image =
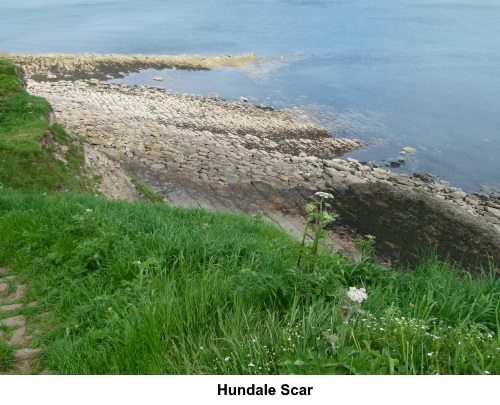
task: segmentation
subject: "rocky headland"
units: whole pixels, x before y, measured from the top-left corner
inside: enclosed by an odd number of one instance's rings
[[[333,209],[342,217],[329,232],[332,248],[348,254],[355,252],[354,237],[369,234],[377,238],[377,254],[387,262],[396,261],[415,262],[425,250],[432,248],[471,268],[498,262],[500,258],[500,203],[494,198],[478,198],[450,185],[446,181],[435,182],[426,177],[401,175],[351,159],[340,159],[343,154],[361,146],[360,141],[330,138],[328,132],[313,123],[297,119],[297,110],[277,110],[253,105],[246,102],[229,102],[216,97],[169,93],[160,86],[131,86],[104,83],[100,79],[136,69],[176,67],[198,69],[208,69],[218,66],[239,66],[256,56],[203,58],[199,57],[87,56],[54,55],[40,56],[6,55],[26,70],[28,92],[47,99],[53,106],[56,120],[72,132],[83,136],[97,153],[104,153],[113,160],[106,163],[110,170],[126,170],[140,179],[172,205],[199,206],[215,210],[253,214],[265,210],[269,219],[299,235],[305,224],[304,205],[310,195],[319,190],[334,193]],[[187,58],[193,58],[190,63],[182,64]]]

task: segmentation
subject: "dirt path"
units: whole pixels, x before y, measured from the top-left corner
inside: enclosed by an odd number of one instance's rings
[[[33,374],[36,370],[36,365],[37,357],[40,352],[40,348],[31,348],[32,336],[28,331],[26,325],[26,317],[21,313],[24,308],[29,308],[39,306],[35,300],[24,304],[23,300],[26,287],[18,282],[16,275],[8,275],[8,268],[0,268],[0,340],[4,341],[11,347],[15,359],[15,363],[13,368],[9,370],[0,371],[0,374],[6,375],[27,374]],[[46,370],[40,374],[49,374]]]

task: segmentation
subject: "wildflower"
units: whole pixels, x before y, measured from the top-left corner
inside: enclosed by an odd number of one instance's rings
[[[431,352],[427,353],[428,356],[431,357],[433,356],[433,352]]]
[[[230,360],[230,357],[228,356],[223,360],[226,362]]]
[[[328,198],[332,199],[335,197],[332,194],[324,192],[316,192],[315,195],[321,198]]]
[[[355,287],[349,287],[349,291],[347,293],[348,299],[349,297],[352,301],[361,303],[363,300],[367,299],[366,289],[364,288],[358,289]]]
[[[86,210],[85,208],[85,212],[92,212],[92,209],[87,208]]]
[[[256,366],[252,363],[250,363],[249,362],[248,367],[254,367]]]

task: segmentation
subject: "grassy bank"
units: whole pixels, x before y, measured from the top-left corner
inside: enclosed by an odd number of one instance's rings
[[[79,170],[83,158],[77,143],[58,126],[50,126],[45,115],[51,108],[41,99],[35,98],[42,108],[36,114],[22,113],[33,100],[20,86],[17,69],[0,61],[1,89],[0,154],[0,264],[29,287],[22,302],[38,301],[38,305],[0,313],[0,320],[23,313],[34,338],[32,345],[42,349],[38,371],[48,369],[61,374],[498,374],[500,370],[499,317],[499,282],[491,272],[474,279],[468,274],[431,258],[423,261],[415,270],[377,267],[368,256],[355,263],[331,251],[322,251],[311,272],[307,254],[297,266],[301,244],[260,218],[211,213],[205,210],[172,208],[161,204],[113,202],[94,195],[72,193],[87,189]],[[13,365],[11,349],[0,338],[0,369]],[[356,303],[347,296],[348,287],[366,288],[367,299]],[[40,149],[37,142],[50,131],[54,143]],[[12,335],[13,327],[1,326],[5,341]],[[12,282],[7,292],[16,288]]]
[[[429,374],[496,373],[500,372],[498,335],[499,289],[494,276],[475,279],[432,260],[424,261],[417,270],[395,272],[375,265],[369,260],[353,263],[338,255],[325,252],[312,274],[295,267],[299,246],[295,240],[259,219],[216,214],[201,210],[172,209],[167,206],[110,202],[97,197],[71,195],[29,196],[12,191],[3,191],[0,200],[0,263],[23,275],[32,293],[27,299],[37,299],[49,312],[36,342],[44,347],[45,366],[60,373],[92,374],[111,373],[157,374],[184,373],[264,374],[285,373],[380,373]],[[345,324],[346,288],[366,286],[368,299],[361,304],[361,312],[352,311]]]
[[[0,187],[11,187],[19,190],[44,192],[49,191],[84,191],[89,183],[80,173],[83,162],[83,150],[79,140],[70,136],[58,124],[50,125],[48,117],[51,110],[50,104],[42,98],[29,95],[22,86],[20,69],[9,62],[0,60]]]

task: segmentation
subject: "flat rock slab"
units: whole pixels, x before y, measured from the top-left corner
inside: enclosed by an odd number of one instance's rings
[[[1,299],[0,298],[0,302],[4,302],[8,300],[10,301],[13,300],[17,300],[23,297],[26,287],[25,285],[20,284],[16,286],[16,291],[9,295]]]
[[[0,293],[4,293],[6,290],[7,292],[8,286],[6,283],[0,283]]]
[[[41,352],[39,348],[34,349],[28,348],[23,348],[25,349],[13,350],[13,354],[16,359],[16,370],[22,372],[29,372],[32,368],[32,362],[35,357]]]
[[[0,311],[2,311],[4,312],[16,310],[22,308],[23,305],[21,304],[10,304],[12,305],[8,305],[0,306]]]
[[[24,348],[22,349],[14,350],[13,353],[14,357],[18,360],[30,360],[37,356],[40,352],[41,350],[38,348],[34,349],[28,348]]]
[[[23,315],[20,315],[16,316],[0,320],[0,326],[3,325],[3,326],[12,327],[22,327],[24,326],[26,321],[24,316]]]
[[[12,335],[9,341],[9,344],[14,346],[15,345],[20,345],[25,346],[30,344],[32,339],[31,335],[26,335],[26,330],[24,326],[13,331]]]

